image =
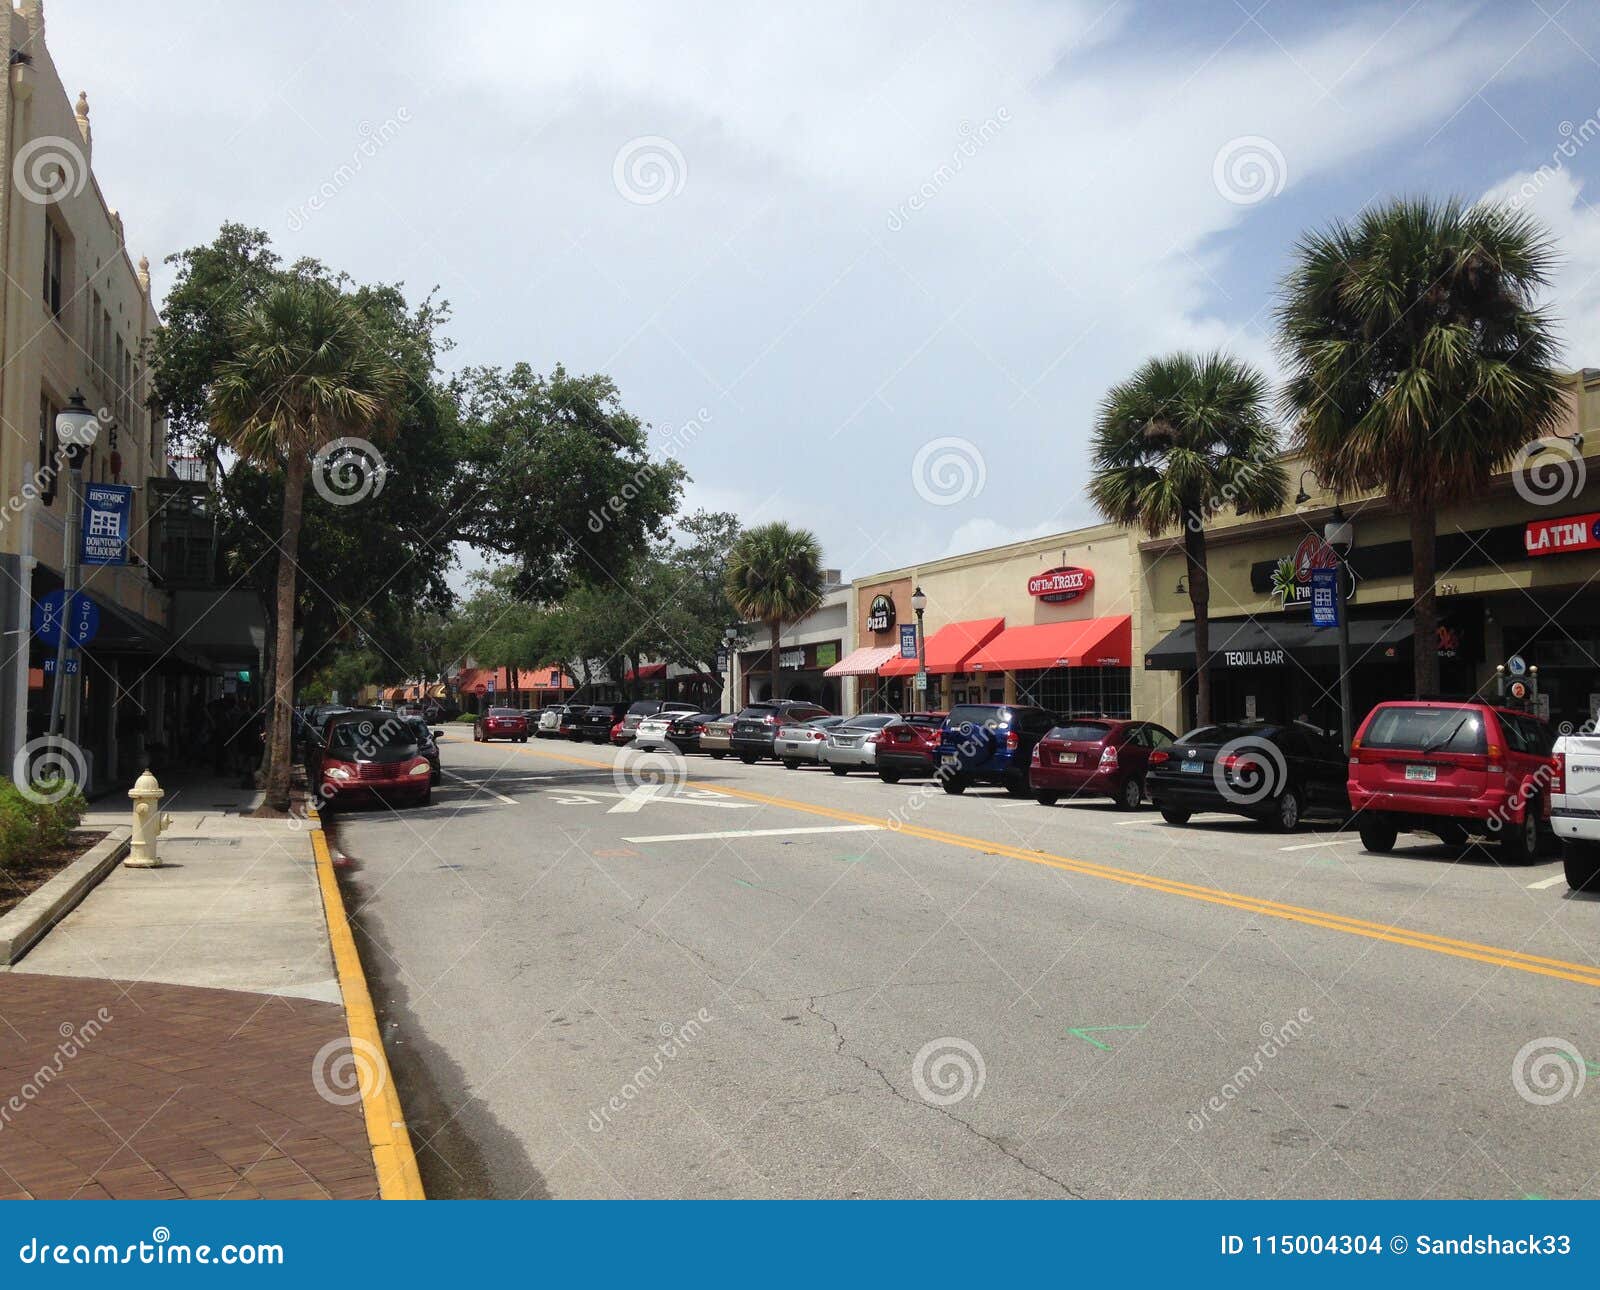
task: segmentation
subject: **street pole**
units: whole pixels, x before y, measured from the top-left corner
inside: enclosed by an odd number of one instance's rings
[[[918,584],[914,590],[911,601],[916,619],[916,629],[918,649],[918,677],[922,683],[922,688],[915,693],[921,707],[927,707],[927,696],[926,641],[924,629],[924,614],[927,598]]]
[[[56,655],[49,733],[53,739],[61,736],[64,717],[67,739],[76,744],[78,735],[79,692],[77,687],[82,680],[80,651],[80,671],[68,689],[67,662],[70,626],[79,579],[79,544],[81,539],[82,467],[84,458],[97,437],[100,425],[98,416],[89,410],[80,391],[75,391],[67,407],[58,414],[55,424],[56,437],[69,467],[67,516],[64,537],[63,566],[63,601]],[[70,695],[70,701],[64,707],[63,701]]]
[[[1335,509],[1324,530],[1324,539],[1336,554],[1336,596],[1341,737],[1344,749],[1348,753],[1352,740],[1352,704],[1350,680],[1350,636],[1348,614],[1351,585],[1348,559],[1354,544],[1354,528],[1336,501]]]

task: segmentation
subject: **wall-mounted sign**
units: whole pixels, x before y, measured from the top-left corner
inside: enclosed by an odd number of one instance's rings
[[[1257,650],[1225,650],[1219,652],[1213,657],[1227,667],[1240,667],[1283,666],[1287,660],[1286,650],[1281,649],[1261,649]]]
[[[902,624],[900,632],[900,657],[906,659],[914,659],[918,657],[918,651],[917,630],[915,624]]]
[[[1063,566],[1050,569],[1028,578],[1028,593],[1047,603],[1063,603],[1076,600],[1091,591],[1095,581],[1091,569]]]
[[[121,565],[127,562],[127,546],[131,528],[131,514],[133,490],[131,486],[92,484],[85,487],[82,532],[81,562],[85,564],[108,565]]]
[[[806,651],[803,646],[786,650],[781,650],[779,656],[779,665],[781,669],[792,670],[801,670],[805,668],[806,662]]]
[[[1527,522],[1524,529],[1524,543],[1527,554],[1532,557],[1577,551],[1600,549],[1600,512],[1583,515]]]
[[[880,593],[871,601],[867,618],[867,629],[874,633],[884,633],[890,631],[896,623],[896,611],[894,602],[890,596]]]
[[[1313,533],[1305,535],[1292,554],[1280,558],[1272,574],[1272,594],[1283,608],[1307,607],[1313,602],[1313,576],[1317,570],[1336,570],[1339,563],[1338,553],[1322,536]],[[1355,579],[1352,573],[1345,598],[1354,599]]]

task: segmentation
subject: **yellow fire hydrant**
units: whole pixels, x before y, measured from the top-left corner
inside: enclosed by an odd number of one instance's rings
[[[158,810],[164,792],[148,767],[141,775],[128,795],[134,802],[130,852],[124,862],[126,867],[159,867],[161,863],[158,853],[158,835],[171,825],[171,817]]]

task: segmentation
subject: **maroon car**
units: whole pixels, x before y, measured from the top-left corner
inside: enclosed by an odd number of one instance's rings
[[[526,713],[517,709],[491,707],[474,722],[474,741],[490,741],[496,739],[506,739],[525,743],[529,737],[530,727]]]
[[[1052,806],[1063,798],[1112,798],[1122,810],[1135,810],[1143,799],[1145,777],[1150,751],[1173,744],[1174,735],[1163,727],[1149,722],[1107,718],[1074,718],[1051,729],[1035,746],[1029,770],[1029,784],[1041,805]]]
[[[893,784],[905,776],[930,776],[934,773],[935,753],[946,714],[942,712],[913,712],[879,732],[875,764],[882,782]]]

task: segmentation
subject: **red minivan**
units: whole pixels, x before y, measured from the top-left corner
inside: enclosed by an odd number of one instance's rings
[[[1448,845],[1462,844],[1470,831],[1499,836],[1504,856],[1517,863],[1533,861],[1540,848],[1544,797],[1550,791],[1554,735],[1547,723],[1531,715],[1482,702],[1385,701],[1370,712],[1352,741],[1347,789],[1363,845],[1370,852],[1392,851],[1401,829],[1432,832]]]
[[[1053,807],[1061,798],[1112,798],[1122,810],[1136,810],[1143,798],[1145,778],[1150,751],[1173,744],[1175,736],[1163,727],[1150,722],[1104,718],[1072,719],[1052,728],[1035,746],[1029,769],[1029,784],[1038,802]]]

